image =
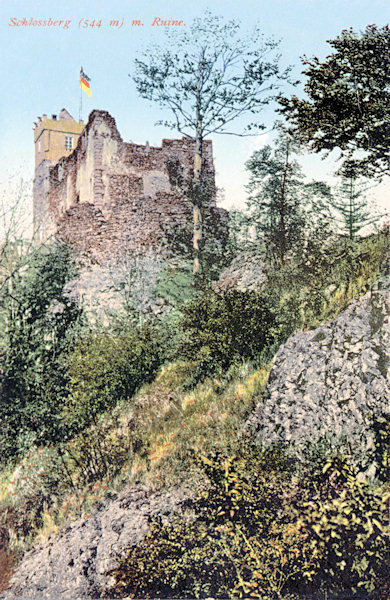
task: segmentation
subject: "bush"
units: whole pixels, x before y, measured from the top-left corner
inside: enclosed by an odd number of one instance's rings
[[[65,454],[69,464],[69,470],[76,484],[86,485],[90,483],[100,481],[107,477],[113,479],[126,461],[133,455],[133,449],[136,444],[137,439],[129,424],[122,421],[117,414],[110,414],[109,418],[100,419],[97,425],[93,425],[82,431],[66,444]]]
[[[0,313],[6,324],[2,338],[2,353],[0,367],[0,417],[2,424],[0,435],[0,460],[5,460],[22,453],[34,444],[56,442],[62,434],[58,417],[67,389],[66,351],[73,338],[81,316],[80,309],[64,294],[64,286],[74,273],[71,253],[64,245],[54,245],[37,250],[23,270],[14,274],[9,286],[2,286],[0,298]]]
[[[277,310],[288,316],[291,324],[291,333],[298,328],[311,328],[324,321],[331,318],[347,307],[354,297],[367,291],[378,276],[386,269],[388,253],[388,233],[382,233],[355,240],[339,237],[321,241],[308,239],[299,256],[277,269],[267,266],[268,281],[264,293],[269,301],[281,307]]]
[[[219,368],[226,369],[236,360],[253,360],[262,352],[274,346],[283,336],[282,328],[278,323],[276,316],[262,294],[252,291],[243,292],[238,290],[229,291],[224,293],[216,293],[209,290],[184,306],[182,310],[183,314],[179,327],[185,334],[185,338],[181,345],[180,352],[186,359],[198,361],[198,369],[201,376],[205,376]]]
[[[291,575],[307,560],[302,545],[303,537],[293,525],[286,509],[286,500],[282,486],[274,481],[272,486],[256,469],[251,471],[245,461],[217,454],[212,457],[201,457],[197,461],[207,477],[209,485],[200,498],[189,504],[189,508],[195,512],[195,517],[177,516],[165,524],[159,519],[155,520],[148,535],[138,546],[131,549],[128,555],[111,574],[115,576],[116,581],[114,594],[118,597],[214,597],[219,598],[248,596],[270,599],[283,588]]]
[[[389,541],[386,535],[387,517],[387,505],[390,493],[385,493],[384,486],[376,487],[369,485],[355,467],[350,466],[339,458],[324,465],[324,472],[328,472],[330,485],[324,486],[304,505],[299,518],[300,531],[307,536],[312,558],[311,570],[306,573],[306,578],[329,589],[347,591],[355,593],[359,588],[378,592],[385,580],[389,583],[389,575],[386,563],[389,550]]]
[[[83,338],[75,347],[68,359],[70,382],[70,392],[66,401],[62,414],[63,421],[68,430],[68,435],[73,435],[92,423],[97,425],[97,419],[100,414],[116,405],[118,401],[131,397],[143,383],[151,380],[162,362],[164,357],[164,353],[158,342],[153,326],[147,324],[141,328],[115,335],[108,332],[92,333]]]
[[[109,574],[115,576],[115,587],[111,592],[111,596],[116,597],[145,598],[143,597],[178,598],[207,597],[211,595],[218,598],[225,597],[235,580],[221,554],[221,548],[215,537],[210,535],[207,523],[199,521],[189,521],[181,517],[174,517],[169,525],[165,524],[158,518],[154,521],[148,534],[139,546],[133,548],[117,570]]]
[[[132,548],[114,571],[116,597],[161,597],[166,598],[189,597],[203,598],[250,597],[268,600],[318,592],[352,595],[362,588],[369,592],[384,590],[389,583],[386,560],[388,541],[385,537],[387,495],[382,488],[375,489],[362,480],[360,475],[342,460],[327,464],[324,469],[324,479],[314,492],[303,480],[299,486],[286,478],[286,467],[291,475],[292,466],[277,453],[278,470],[271,472],[269,467],[273,457],[271,451],[266,455],[247,453],[244,458],[227,457],[221,454],[196,459],[209,483],[198,499],[188,503],[189,515],[179,515],[164,523],[160,518],[154,521],[148,534],[138,546]]]

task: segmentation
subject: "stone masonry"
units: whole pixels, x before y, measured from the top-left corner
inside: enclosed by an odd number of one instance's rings
[[[151,250],[161,254],[172,251],[185,241],[189,245],[192,233],[192,208],[184,190],[190,178],[193,161],[194,146],[192,141],[185,138],[173,140],[163,139],[161,147],[128,143],[122,140],[114,120],[107,111],[93,110],[75,148],[71,155],[60,158],[54,166],[52,161],[44,160],[36,167],[34,185],[34,224],[42,240],[54,235],[59,239],[72,244],[87,262],[104,262],[118,256],[126,250],[135,251]],[[205,237],[213,240],[214,244],[223,244],[226,234],[226,211],[217,208],[213,190],[204,206]],[[211,141],[206,141],[204,147],[204,160],[203,169],[212,190],[216,187]]]

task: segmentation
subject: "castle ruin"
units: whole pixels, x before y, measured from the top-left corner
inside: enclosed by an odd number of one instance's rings
[[[58,115],[40,117],[34,128],[35,155],[36,160],[33,199],[34,223],[39,239],[44,240],[53,236],[74,246],[85,262],[101,263],[121,254],[125,250],[136,251],[151,250],[161,254],[174,252],[172,240],[192,239],[192,205],[185,193],[186,182],[190,181],[193,167],[194,143],[187,139],[163,139],[160,147],[123,142],[112,116],[107,111],[93,110],[86,125],[76,122],[64,108]],[[215,196],[215,176],[211,140],[204,143],[204,158],[203,169],[212,190],[203,207],[205,238],[212,239],[215,244],[223,244],[226,234],[226,211],[217,208]]]

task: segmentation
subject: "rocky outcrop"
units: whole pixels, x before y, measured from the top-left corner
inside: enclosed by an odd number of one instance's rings
[[[365,452],[372,445],[370,422],[373,415],[390,414],[390,374],[389,370],[390,354],[390,301],[389,286],[384,289],[374,291],[355,301],[344,311],[331,321],[313,330],[295,333],[278,351],[270,374],[265,403],[259,405],[246,426],[256,430],[260,439],[267,443],[288,442],[292,448],[299,449],[309,441],[314,442],[324,436],[342,438],[345,433],[348,437],[348,443],[355,446],[355,451]]]
[[[147,532],[150,518],[157,514],[167,518],[172,512],[177,512],[188,493],[184,490],[169,493],[151,490],[143,486],[138,486],[126,490],[95,508],[87,519],[80,519],[64,529],[57,538],[35,548],[25,556],[11,579],[9,588],[0,595],[0,599],[9,600],[18,598],[65,599],[109,597],[109,590],[114,582],[106,573],[115,567],[119,556],[125,552],[126,548],[139,542]]]
[[[221,273],[218,281],[215,285],[216,291],[226,291],[234,288],[241,291],[252,290],[259,290],[266,281],[266,275],[264,269],[264,264],[261,260],[258,255],[250,253],[243,252],[233,259],[230,265],[225,269]]]
[[[140,315],[159,314],[164,311],[164,301],[158,294],[157,287],[164,269],[169,262],[163,260],[157,255],[145,252],[143,256],[120,258],[101,264],[97,264],[86,267],[81,267],[77,278],[67,284],[64,291],[67,296],[81,306],[91,323],[99,321],[109,324],[109,316],[114,314],[118,316],[124,313],[128,315],[130,310],[134,310]]]

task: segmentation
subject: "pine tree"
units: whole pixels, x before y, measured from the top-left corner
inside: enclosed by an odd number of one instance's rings
[[[363,181],[356,178],[352,172],[343,176],[337,193],[332,201],[332,206],[336,212],[336,222],[340,231],[344,234],[348,236],[350,240],[354,240],[362,229],[379,221],[383,215],[379,214],[367,201],[366,193],[369,188],[368,184]]]
[[[288,257],[303,246],[310,230],[318,229],[328,224],[328,208],[326,202],[330,195],[329,187],[322,182],[305,183],[303,172],[295,157],[301,153],[301,146],[298,139],[289,131],[280,124],[276,127],[280,133],[273,148],[268,145],[254,153],[245,166],[251,172],[248,188],[250,194],[247,205],[250,211],[250,219],[254,229],[256,239],[265,252],[266,258],[273,264],[283,265]]]

